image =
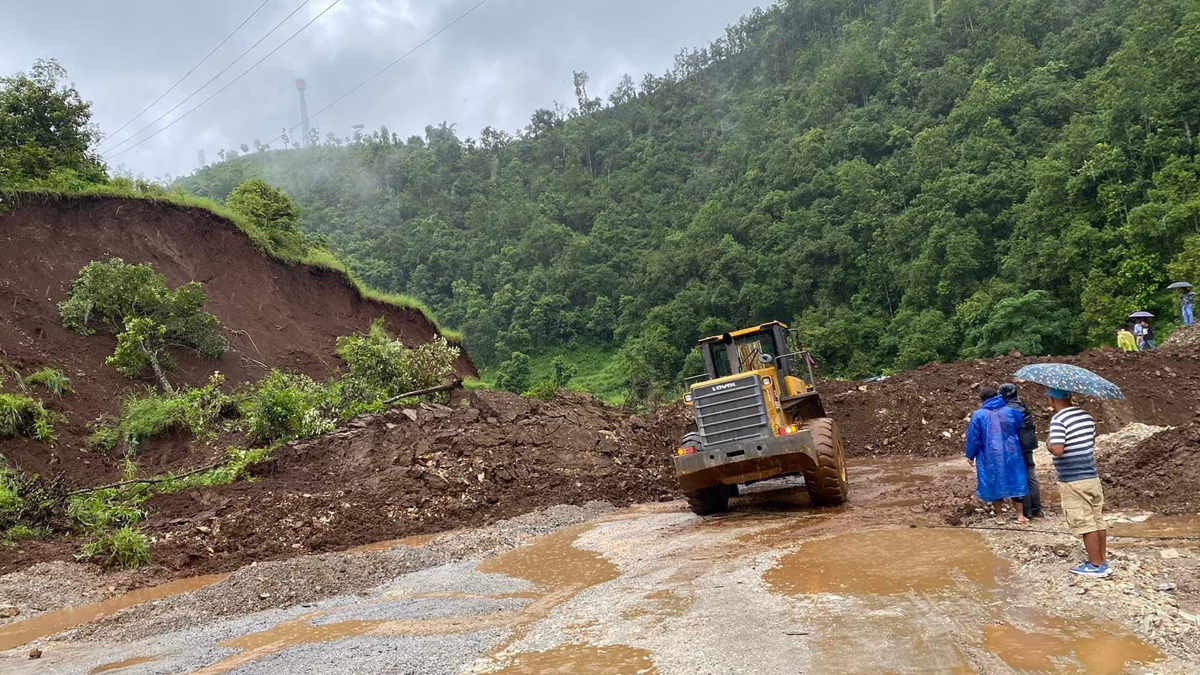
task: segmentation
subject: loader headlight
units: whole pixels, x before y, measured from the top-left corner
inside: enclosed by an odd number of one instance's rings
[[[684,395],[684,401],[687,403],[691,403],[693,400],[692,394],[688,393]]]
[[[783,436],[795,434],[799,431],[799,426],[794,424],[778,428],[778,435]]]
[[[772,381],[770,377],[765,377],[764,376],[763,381],[764,386],[771,386],[772,382]]]

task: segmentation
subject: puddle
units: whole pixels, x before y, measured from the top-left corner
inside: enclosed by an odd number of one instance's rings
[[[1011,667],[1023,671],[1056,673],[1075,675],[1118,675],[1129,672],[1129,663],[1146,664],[1161,660],[1163,656],[1159,651],[1132,635],[1109,632],[1106,623],[1096,621],[1071,620],[1040,615],[1031,618],[1030,633],[1010,624],[992,625],[984,627],[986,649],[998,656]]]
[[[208,666],[194,671],[193,675],[218,675],[230,672],[248,663],[299,645],[327,642],[345,638],[362,636],[437,635],[460,633],[505,625],[517,617],[516,612],[500,612],[422,620],[352,620],[317,625],[310,622],[331,610],[322,610],[276,625],[268,630],[246,635],[221,642],[218,647],[241,649],[240,653],[228,657]]]
[[[476,568],[479,572],[496,574],[525,579],[538,586],[548,588],[578,587],[586,588],[615,579],[618,575],[617,567],[597,553],[575,547],[574,543],[579,536],[594,526],[589,524],[569,527],[537,538],[519,547],[480,562]]]
[[[136,665],[154,661],[158,657],[144,656],[138,656],[119,661],[105,664],[95,667],[89,671],[89,675],[114,671]]]
[[[804,543],[794,552],[783,556],[777,565],[764,575],[764,580],[776,591],[792,595],[826,593],[879,595],[928,594],[943,592],[958,588],[963,581],[986,588],[994,587],[998,578],[1009,573],[1009,563],[994,554],[978,532],[943,530],[894,529],[857,532]]]
[[[489,675],[654,675],[658,672],[654,667],[648,651],[625,646],[596,647],[576,644],[569,644],[540,652],[524,652],[515,655],[509,665],[499,670],[488,671]]]
[[[1108,532],[1110,536],[1143,537],[1200,537],[1200,516],[1192,515],[1178,515],[1176,516],[1154,516],[1143,522],[1128,522],[1110,523]]]
[[[141,589],[100,602],[52,611],[33,618],[0,627],[0,651],[8,650],[34,640],[61,632],[138,604],[157,600],[206,587],[223,579],[228,575],[221,574],[187,578],[152,587]]]

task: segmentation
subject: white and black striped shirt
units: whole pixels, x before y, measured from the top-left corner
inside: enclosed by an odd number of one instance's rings
[[[1094,418],[1082,408],[1071,406],[1058,412],[1051,418],[1048,445],[1065,445],[1064,454],[1052,458],[1060,482],[1073,482],[1098,477],[1094,456],[1095,428]]]

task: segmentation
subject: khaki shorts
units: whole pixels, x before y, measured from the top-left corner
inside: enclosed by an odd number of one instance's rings
[[[1071,533],[1078,536],[1092,532],[1106,529],[1106,523],[1102,516],[1102,511],[1104,500],[1100,478],[1093,478],[1068,483],[1058,482],[1062,505]]]

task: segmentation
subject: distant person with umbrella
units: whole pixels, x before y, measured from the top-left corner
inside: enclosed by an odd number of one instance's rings
[[[1178,289],[1181,294],[1181,311],[1184,326],[1191,326],[1194,322],[1194,312],[1193,308],[1195,297],[1192,285],[1187,282],[1174,282],[1167,289]]]
[[[1018,434],[1023,414],[1007,405],[994,387],[984,387],[980,393],[983,406],[972,414],[967,433],[965,455],[969,464],[975,468],[977,477],[977,495],[981,500],[992,503],[996,524],[1006,524],[1002,509],[1005,499],[1014,499],[1018,525],[1029,522],[1024,513],[1023,498],[1028,492],[1027,476]]]
[[[1142,340],[1141,351],[1155,351],[1156,347],[1153,328],[1148,322],[1147,318],[1141,318],[1140,321]]]
[[[1034,453],[1038,445],[1033,417],[1026,405],[1019,399],[1017,387],[1011,383],[1000,384],[998,392],[1005,402],[1006,407],[1016,410],[1021,414],[1022,420],[1017,432],[1018,439],[1026,470],[1028,491],[1022,500],[1023,513],[1030,518],[1043,518],[1040,489],[1036,472]]]
[[[1137,346],[1139,351],[1154,351],[1153,332],[1146,319],[1155,317],[1150,312],[1142,311],[1138,311],[1130,315],[1129,318],[1134,320],[1133,333],[1136,338]],[[1147,332],[1149,332],[1149,338],[1150,342],[1147,345]]]
[[[1053,412],[1047,444],[1057,473],[1063,511],[1072,534],[1082,537],[1088,560],[1068,570],[1075,574],[1094,577],[1107,577],[1112,571],[1107,562],[1107,533],[1103,512],[1104,496],[1094,457],[1095,435],[1095,420],[1086,410],[1073,404],[1073,395],[1078,394],[1123,400],[1124,396],[1118,387],[1088,370],[1064,364],[1034,364],[1022,368],[1013,375],[1019,379],[1035,382],[1048,387],[1047,395]]]

